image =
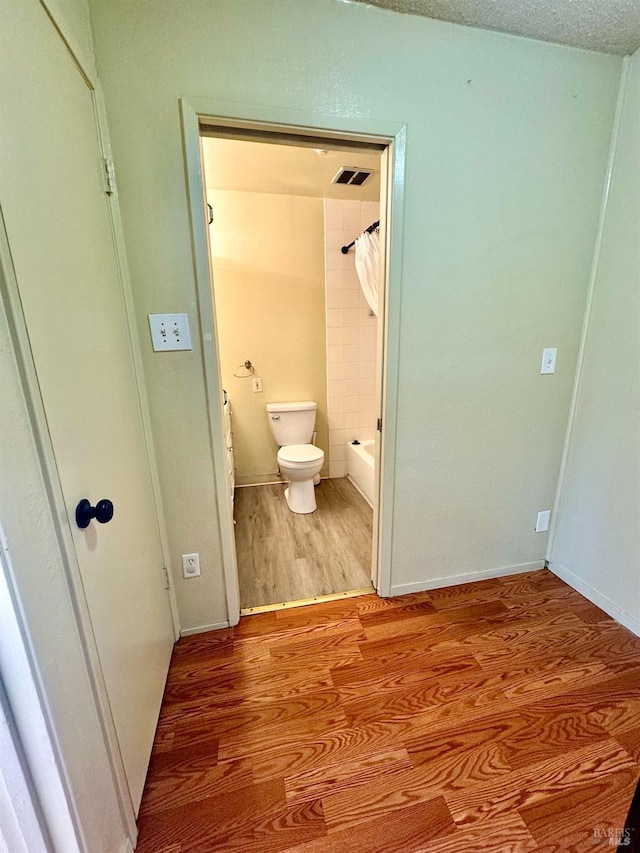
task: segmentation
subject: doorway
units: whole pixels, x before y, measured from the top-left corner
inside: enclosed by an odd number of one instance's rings
[[[379,296],[380,198],[381,145],[305,142],[269,133],[265,138],[237,139],[210,129],[202,139],[203,172],[207,198],[215,328],[222,386],[229,493],[233,511],[241,611],[245,613],[372,591],[373,585],[373,508],[377,497],[375,470],[376,424],[381,404],[378,329],[383,301]],[[277,448],[300,441],[319,458],[312,506],[291,510],[289,472]],[[279,434],[284,422],[302,417],[309,431],[294,441]],[[302,412],[266,412],[282,403],[291,406],[303,400]]]
[[[337,128],[335,118],[314,114],[312,123],[300,123],[301,114],[278,108],[266,110],[250,105],[232,105],[200,98],[182,99],[180,103],[199,311],[199,320],[215,482],[218,498],[216,510],[220,534],[221,559],[230,625],[236,625],[240,617],[240,601],[232,506],[229,496],[231,484],[225,434],[223,391],[217,333],[215,328],[208,226],[203,212],[206,202],[202,160],[202,137],[211,134],[241,139],[264,140],[265,134],[277,134],[280,142],[288,141],[322,148],[331,143],[381,147],[381,183],[385,205],[380,211],[381,232],[384,237],[384,269],[381,275],[384,316],[378,327],[380,354],[378,387],[382,389],[377,429],[381,433],[375,445],[376,459],[375,487],[377,491],[373,514],[373,567],[376,573],[373,585],[382,597],[391,593],[391,553],[396,455],[396,413],[398,389],[397,369],[400,337],[401,269],[400,239],[402,228],[406,127],[392,122],[376,122],[363,118],[341,118]]]

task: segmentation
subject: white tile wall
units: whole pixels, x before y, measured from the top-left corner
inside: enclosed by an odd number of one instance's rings
[[[369,316],[369,309],[362,293],[355,269],[354,250],[343,256],[341,247],[353,241],[362,231],[379,218],[379,203],[325,199],[325,263],[327,342],[327,372],[329,439],[329,477],[343,477],[346,473],[346,443],[354,439],[365,440],[374,438],[376,417],[376,358],[377,318]]]

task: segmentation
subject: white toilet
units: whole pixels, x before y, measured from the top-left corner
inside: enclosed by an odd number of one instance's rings
[[[266,407],[272,432],[276,442],[280,447],[277,458],[281,473],[290,483],[284,494],[289,508],[293,513],[306,514],[316,511],[316,502],[314,490],[314,481],[319,483],[319,475],[324,459],[324,451],[311,443],[314,431],[317,406],[316,402],[268,403]]]

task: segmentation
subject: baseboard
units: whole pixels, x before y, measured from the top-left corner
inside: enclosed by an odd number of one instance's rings
[[[286,479],[282,477],[273,479],[273,475],[265,475],[270,477],[270,479],[254,481],[256,480],[254,479],[250,482],[239,482],[239,479],[244,479],[242,478],[236,479],[235,488],[245,488],[266,485],[286,485]],[[329,479],[329,475],[321,475],[321,479]]]
[[[263,485],[273,485],[286,484],[286,480],[284,478],[280,478],[276,475],[269,474],[250,477],[236,476],[235,488],[244,488]]]
[[[227,620],[222,622],[219,622],[191,628],[181,630],[180,635],[182,637],[193,635],[206,632],[230,627],[230,624]]]
[[[640,620],[630,614],[602,593],[595,589],[562,564],[550,560],[548,568],[554,574],[614,619],[637,636],[640,636]]]
[[[493,569],[455,575],[426,580],[408,584],[392,585],[391,592],[392,597],[418,592],[477,581],[539,570],[544,568],[543,559],[535,562],[519,564]]]

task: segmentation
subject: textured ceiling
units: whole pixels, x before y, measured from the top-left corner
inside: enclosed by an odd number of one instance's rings
[[[424,16],[478,28],[488,29],[591,50],[620,55],[631,54],[640,48],[640,0],[354,0],[359,2],[400,12]]]

